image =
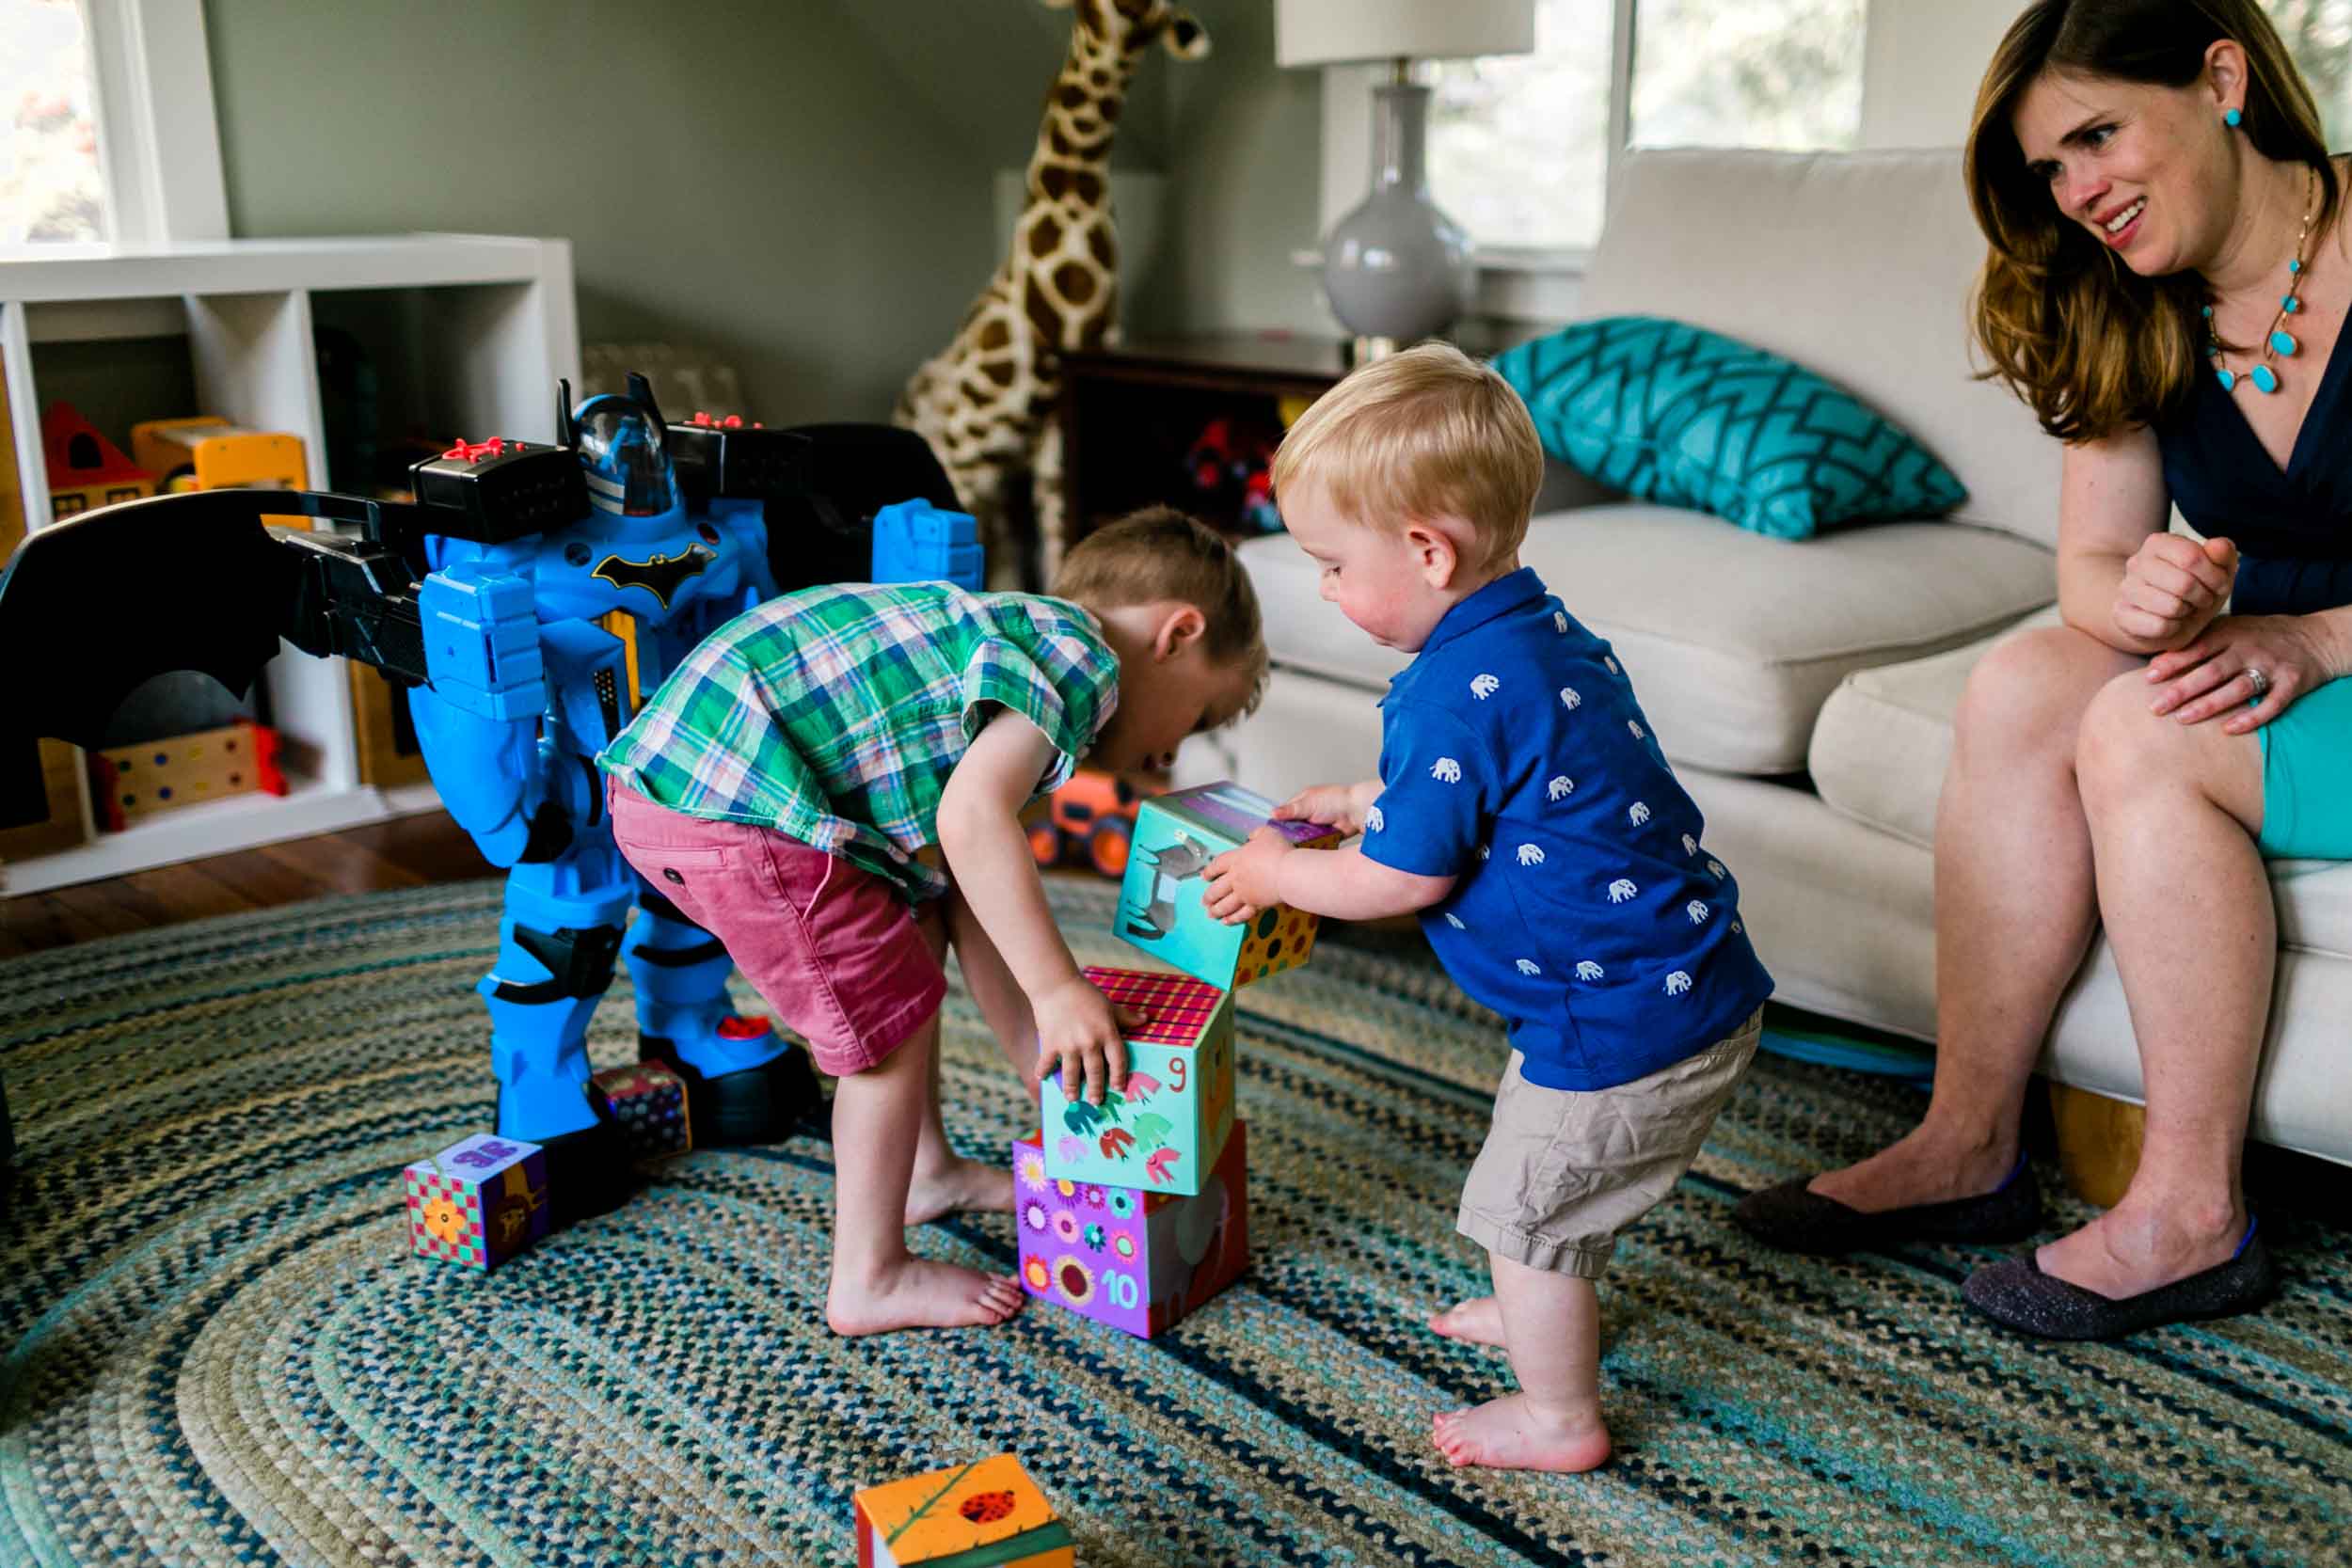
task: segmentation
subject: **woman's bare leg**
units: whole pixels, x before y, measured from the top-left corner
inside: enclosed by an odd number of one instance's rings
[[[1954,751],[1939,801],[1935,852],[1938,1051],[1933,1094],[1920,1127],[1860,1164],[1814,1178],[1809,1189],[1866,1212],[1979,1195],[1997,1187],[2016,1164],[2024,1095],[2055,1006],[2086,952],[2097,921],[2091,842],[2075,771],[2075,739],[2084,714],[2107,682],[2143,663],[2061,626],[2023,632],[1989,652],[1974,672],[1957,717]]]
[[[2142,1154],[2131,1186],[2116,1206],[2091,1224],[2039,1250],[2043,1271],[2108,1296],[2130,1296],[2226,1261],[2247,1231],[2240,1161],[2278,958],[2273,895],[2255,841],[2263,821],[2263,755],[2257,737],[2225,734],[2217,720],[2188,726],[2150,713],[2147,683],[2129,677],[2113,683],[2095,700],[2081,727],[2078,770],[2096,852],[2100,907],[2129,1006],[2142,1063],[2147,1113]]]

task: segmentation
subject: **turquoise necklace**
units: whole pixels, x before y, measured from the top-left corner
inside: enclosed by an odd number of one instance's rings
[[[2215,307],[2209,303],[2201,309],[2208,331],[2208,351],[2220,385],[2233,392],[2241,382],[2249,382],[2265,394],[2276,392],[2281,384],[2270,361],[2293,356],[2299,346],[2297,341],[2285,327],[2286,319],[2300,310],[2299,290],[2308,257],[2312,224],[2316,214],[2316,204],[2308,201],[2295,257],[2288,262],[2288,292],[2280,297],[2280,306],[2266,333],[2261,358],[2242,374],[2228,368],[2215,321]],[[2307,175],[2307,197],[2314,194],[2315,177]]]

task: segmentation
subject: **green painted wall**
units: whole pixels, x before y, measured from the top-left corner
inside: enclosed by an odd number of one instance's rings
[[[945,342],[995,262],[990,188],[994,170],[1025,161],[1042,97],[1068,39],[1069,14],[1031,0],[707,0],[689,8],[600,0],[206,0],[205,14],[233,233],[270,236],[445,230],[561,235],[572,240],[582,341],[660,340],[713,350],[738,365],[752,408],[770,420],[883,417],[907,372]],[[1210,59],[1189,64],[1156,54],[1143,61],[1113,161],[1169,176],[1165,239],[1127,310],[1131,333],[1280,324],[1312,285],[1291,275],[1287,251],[1312,241],[1316,166],[1313,75],[1273,67],[1271,0],[1211,0],[1195,8],[1216,40]]]

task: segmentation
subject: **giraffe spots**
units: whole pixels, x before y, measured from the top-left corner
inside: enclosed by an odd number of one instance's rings
[[[1058,156],[1074,159],[1083,155],[1082,150],[1078,142],[1066,133],[1062,124],[1058,119],[1049,119],[1047,127],[1047,141],[1052,151]]]
[[[1107,122],[1116,122],[1122,108],[1122,101],[1115,96],[1104,100],[1098,103],[1097,108],[1103,119]]]
[[[980,367],[984,374],[999,388],[1009,386],[1014,379],[1017,368],[1009,358],[993,357],[980,361]]]
[[[1050,342],[1057,338],[1060,325],[1058,315],[1039,281],[1033,277],[1025,288],[1024,309],[1030,325],[1040,339]]]
[[[1088,245],[1089,252],[1098,265],[1107,271],[1115,267],[1117,259],[1115,236],[1108,225],[1099,223],[1089,226],[1087,232]]]
[[[1055,269],[1053,277],[1056,288],[1068,302],[1074,306],[1085,306],[1094,297],[1098,287],[1096,276],[1090,268],[1073,261],[1064,262]]]
[[[1100,177],[1089,171],[1081,170],[1073,173],[1070,180],[1070,189],[1079,201],[1091,207],[1103,200],[1104,183]]]
[[[1039,172],[1038,182],[1040,190],[1049,198],[1058,200],[1068,195],[1072,185],[1072,176],[1070,171],[1057,165],[1048,164]]]
[[[1064,109],[1075,109],[1085,106],[1089,101],[1089,94],[1083,87],[1076,84],[1066,84],[1058,90],[1057,101]]]
[[[1031,256],[1041,257],[1049,255],[1060,246],[1063,232],[1059,224],[1050,215],[1041,213],[1030,229],[1028,246]]]
[[[991,316],[982,325],[977,337],[977,344],[982,351],[997,351],[1006,348],[1011,341],[1011,331],[1006,322],[999,317]]]

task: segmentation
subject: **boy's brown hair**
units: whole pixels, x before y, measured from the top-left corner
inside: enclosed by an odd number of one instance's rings
[[[1321,484],[1336,511],[1352,521],[1395,533],[1415,520],[1450,515],[1470,524],[1486,553],[1474,566],[1489,569],[1517,554],[1544,476],[1544,454],[1530,414],[1515,390],[1496,371],[1449,344],[1430,341],[1361,366],[1321,398],[1292,426],[1278,449],[1270,477],[1276,499],[1307,483]]]
[[[1215,666],[1245,669],[1250,677],[1252,709],[1264,684],[1268,662],[1258,599],[1248,576],[1227,538],[1185,514],[1162,504],[1142,508],[1085,536],[1064,558],[1051,588],[1052,595],[1100,610],[1170,600],[1193,605],[1204,616],[1203,649]]]

